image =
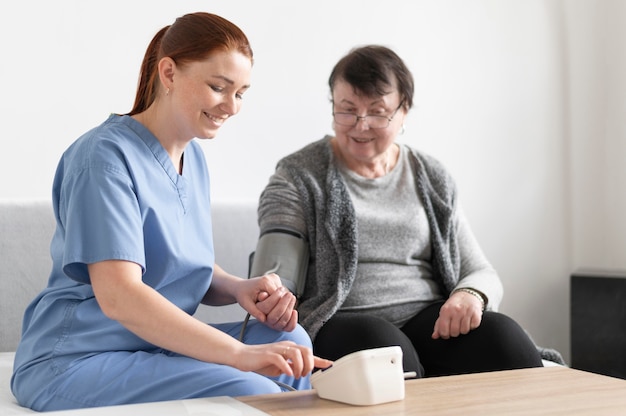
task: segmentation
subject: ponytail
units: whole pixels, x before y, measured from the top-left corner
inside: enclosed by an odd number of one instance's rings
[[[143,112],[153,103],[156,98],[158,83],[158,70],[157,66],[160,59],[160,53],[161,41],[169,26],[167,26],[162,29],[154,36],[145,53],[141,67],[134,106],[128,115],[134,115]]]

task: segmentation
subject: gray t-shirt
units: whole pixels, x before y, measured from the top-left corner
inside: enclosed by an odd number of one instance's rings
[[[358,264],[356,277],[349,294],[340,310],[347,312],[362,311],[381,317],[400,327],[432,302],[444,298],[438,285],[432,278],[430,232],[425,210],[416,190],[415,179],[404,146],[400,146],[399,162],[387,175],[373,179],[360,176],[340,163],[339,170],[347,186],[356,212],[358,232]]]

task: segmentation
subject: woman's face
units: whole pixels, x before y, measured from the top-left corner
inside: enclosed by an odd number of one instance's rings
[[[194,62],[180,66],[175,66],[172,77],[171,88],[168,93],[172,100],[171,110],[174,116],[173,122],[178,130],[179,137],[192,138],[213,138],[219,129],[228,118],[238,113],[241,107],[243,95],[249,87],[252,64],[249,58],[237,51],[215,52],[206,60]]]
[[[404,108],[399,108],[401,104],[399,92],[394,88],[393,92],[379,97],[368,97],[358,94],[350,84],[342,80],[338,80],[335,84],[332,92],[334,113],[347,113],[354,114],[360,117],[354,126],[340,125],[335,117],[333,124],[337,143],[343,157],[354,163],[371,163],[378,157],[384,154],[393,143],[402,127],[406,113]],[[383,116],[391,119],[387,127],[377,128],[371,128],[368,123],[368,118],[361,118],[365,116]]]

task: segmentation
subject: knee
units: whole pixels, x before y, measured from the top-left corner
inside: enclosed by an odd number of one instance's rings
[[[503,314],[491,312],[484,315],[483,323],[479,328],[483,328],[483,339],[489,339],[493,348],[498,348],[504,353],[508,353],[513,356],[524,357],[533,365],[523,365],[526,366],[533,366],[540,363],[540,358],[535,345],[533,341],[524,329],[513,319]]]
[[[410,343],[404,334],[399,329],[389,322],[383,319],[377,317],[364,314],[344,314],[342,315],[337,315],[327,322],[320,330],[316,338],[314,347],[325,352],[330,351],[338,351],[344,354],[362,349],[382,347],[392,345],[409,345]]]
[[[250,322],[246,331],[243,342],[247,344],[260,344],[273,343],[283,341],[291,341],[299,345],[305,346],[312,349],[312,342],[310,336],[303,327],[298,324],[292,332],[274,330],[256,320]]]
[[[284,340],[291,341],[299,345],[305,346],[312,349],[312,343],[311,339],[309,335],[303,327],[298,324],[294,330],[290,332],[283,332],[279,341]]]
[[[387,340],[389,332],[399,331],[394,325],[384,319],[374,316],[362,313],[352,313],[348,314],[336,315],[332,318],[321,328],[320,333],[331,333],[334,335],[338,335],[342,334],[348,336],[357,335],[361,337],[371,337],[375,338],[382,337]]]
[[[255,373],[242,373],[239,377],[235,377],[223,382],[229,386],[224,386],[222,390],[225,394],[232,397],[241,396],[279,393],[283,390],[271,379]]]
[[[526,333],[520,325],[515,320],[504,314],[496,312],[485,312],[480,327],[483,332],[488,332],[499,338],[512,339],[519,339],[526,340],[528,337]]]

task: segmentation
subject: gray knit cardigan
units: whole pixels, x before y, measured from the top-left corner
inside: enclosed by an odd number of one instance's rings
[[[357,243],[358,239],[355,213],[348,190],[336,166],[329,141],[331,137],[327,136],[285,157],[278,162],[275,174],[261,194],[258,211],[260,232],[276,227],[292,227],[307,236],[311,252],[316,254],[310,257],[304,293],[298,307],[300,323],[314,340],[320,328],[336,313],[346,299],[356,275],[357,263]],[[456,206],[456,185],[442,164],[430,156],[409,147],[411,161],[420,198],[423,202],[431,233],[433,278],[439,282],[444,294],[449,295],[460,279],[460,259],[454,217]],[[563,360],[556,351],[538,348],[542,356],[562,364]]]
[[[308,237],[311,252],[317,254],[310,259],[304,295],[298,307],[301,323],[313,338],[325,322],[339,309],[349,292],[356,274],[357,262],[357,232],[355,212],[347,189],[333,161],[332,150],[327,136],[282,159],[277,165],[277,170],[290,179],[292,194],[284,190],[291,188],[283,182],[271,181],[261,195],[259,207],[259,225],[262,232],[273,227],[289,224]],[[446,295],[452,291],[459,279],[460,261],[453,218],[456,201],[455,185],[451,177],[437,160],[411,149],[411,159],[416,176],[417,189],[424,206],[431,230],[433,257],[432,265],[435,275]],[[289,212],[302,214],[305,224],[294,222]]]

